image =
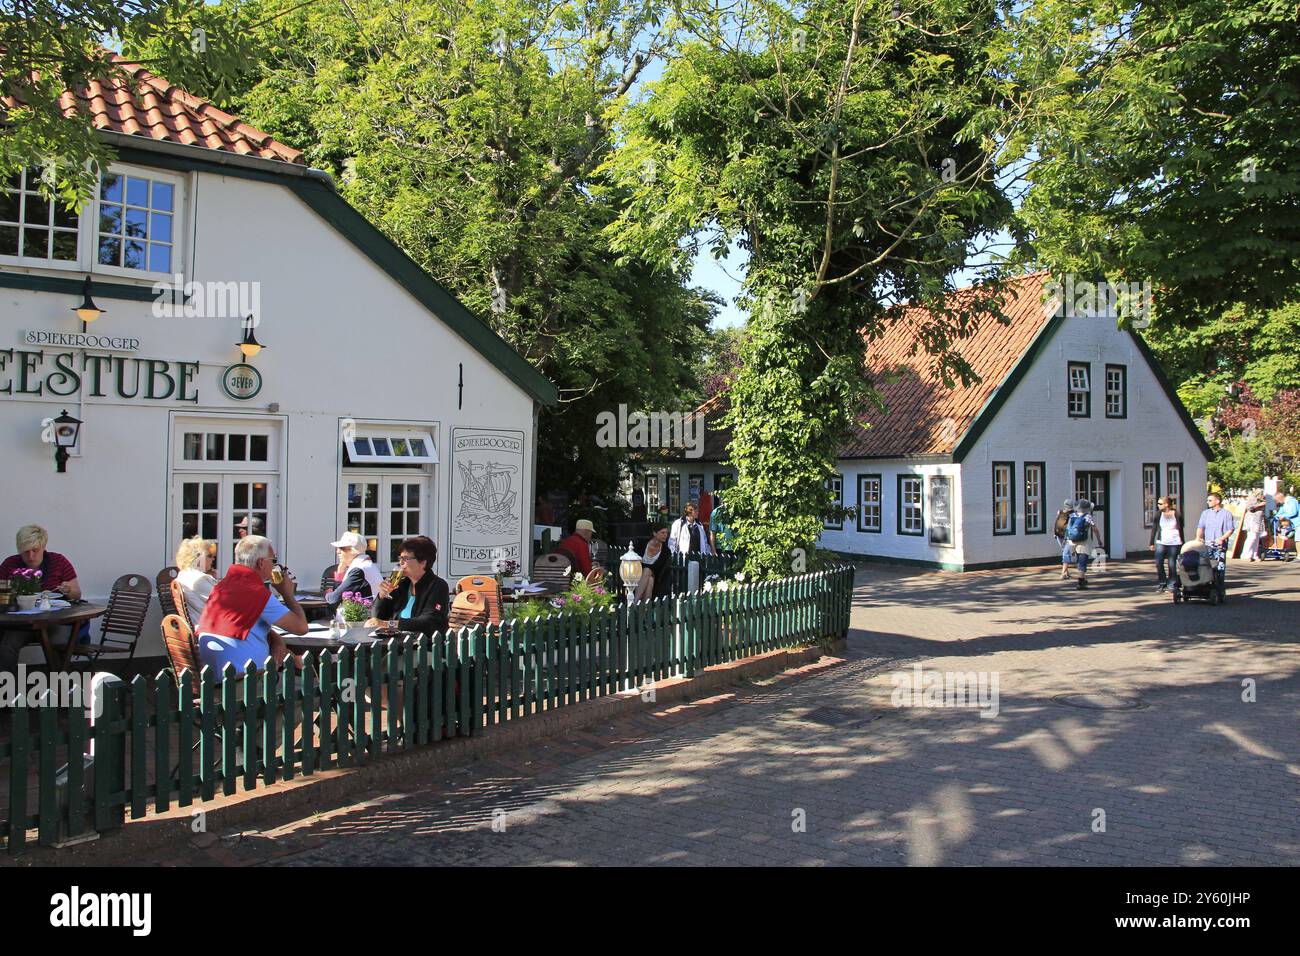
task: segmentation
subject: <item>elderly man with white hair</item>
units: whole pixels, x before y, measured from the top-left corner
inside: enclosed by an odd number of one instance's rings
[[[196,628],[200,661],[217,669],[218,680],[226,664],[232,664],[241,676],[250,659],[259,670],[269,655],[278,662],[282,661],[289,652],[274,628],[297,635],[304,635],[309,627],[303,610],[294,597],[296,583],[291,575],[283,573],[281,583],[268,586],[277,560],[270,539],[255,534],[239,539],[235,547],[235,560],[221,581],[213,587]]]

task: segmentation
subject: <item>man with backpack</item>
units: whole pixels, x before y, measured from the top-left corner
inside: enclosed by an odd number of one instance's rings
[[[1061,579],[1069,579],[1069,570],[1074,561],[1073,546],[1066,536],[1066,532],[1070,516],[1075,511],[1075,501],[1067,498],[1055,519],[1054,532],[1058,547],[1061,548]]]
[[[1086,499],[1080,499],[1069,517],[1066,527],[1066,538],[1074,549],[1079,573],[1077,588],[1082,589],[1088,588],[1086,575],[1093,539],[1097,540],[1098,547],[1105,547],[1092,515],[1093,507],[1092,503]]]

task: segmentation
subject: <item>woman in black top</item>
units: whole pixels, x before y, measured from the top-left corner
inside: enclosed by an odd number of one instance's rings
[[[635,597],[639,600],[656,599],[672,595],[672,575],[671,552],[667,544],[669,526],[661,523],[653,532],[643,551],[643,576]]]
[[[386,581],[380,585],[373,623],[389,622],[401,629],[430,635],[447,630],[450,606],[449,585],[431,570],[437,554],[436,544],[426,536],[421,535],[407,538],[402,541],[399,558],[404,577],[395,588]]]

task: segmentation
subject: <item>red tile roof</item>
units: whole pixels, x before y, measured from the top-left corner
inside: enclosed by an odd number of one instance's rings
[[[990,317],[983,317],[955,348],[981,380],[964,386],[957,382],[949,389],[931,368],[932,360],[921,344],[921,330],[929,318],[926,309],[906,306],[880,338],[867,344],[867,367],[885,406],[883,411],[872,406],[858,417],[870,426],[857,425],[839,453],[840,458],[888,458],[952,454],[958,442],[1046,324],[1050,314],[1043,301],[1043,283],[1047,273],[1036,273],[1006,282],[1002,308],[1010,323],[1004,325]],[[729,405],[728,393],[724,390],[696,409],[705,415],[706,435],[702,462],[724,462],[732,431],[721,424]],[[974,294],[973,288],[956,291],[957,302]],[[680,452],[663,456],[666,461],[682,458]]]
[[[111,58],[132,80],[116,79],[107,83],[93,80],[87,88],[63,93],[61,103],[66,115],[86,114],[97,129],[156,140],[285,162],[306,165],[302,152],[287,146],[202,99],[169,84],[140,65],[114,54]],[[0,96],[0,113],[21,104],[11,96]]]
[[[964,387],[959,381],[949,389],[932,369],[932,360],[920,343],[922,329],[928,318],[927,309],[905,306],[901,317],[889,326],[880,339],[868,343],[867,366],[885,406],[884,411],[872,407],[859,416],[869,427],[858,425],[840,453],[840,458],[882,458],[951,454],[976,417],[1033,342],[1050,317],[1043,300],[1044,272],[1018,278],[1005,284],[1002,308],[1010,323],[1005,325],[990,317],[980,317],[970,335],[954,347],[980,379]],[[974,295],[973,288],[955,292],[956,300]]]

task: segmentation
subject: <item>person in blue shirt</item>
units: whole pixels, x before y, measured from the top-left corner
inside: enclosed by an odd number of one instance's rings
[[[1273,497],[1277,507],[1274,512],[1274,517],[1279,520],[1287,519],[1294,526],[1300,516],[1300,503],[1296,498],[1281,491],[1277,491]]]
[[[1235,520],[1230,512],[1222,506],[1222,500],[1219,494],[1212,492],[1207,497],[1207,509],[1202,512],[1197,527],[1197,539],[1213,548],[1222,549],[1235,529]]]

